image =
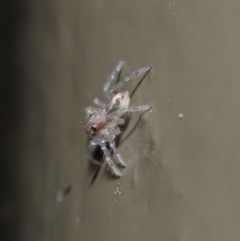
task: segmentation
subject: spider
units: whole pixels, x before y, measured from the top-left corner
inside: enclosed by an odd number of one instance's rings
[[[146,105],[129,107],[130,100],[130,96],[128,91],[124,90],[119,90],[125,83],[143,74],[147,74],[151,70],[152,66],[150,65],[135,71],[121,80],[117,84],[112,86],[112,82],[118,77],[124,65],[124,61],[119,61],[116,67],[108,77],[103,87],[103,92],[109,102],[108,105],[104,103],[97,98],[92,101],[99,107],[88,107],[85,109],[86,115],[86,132],[90,140],[89,148],[93,148],[99,146],[102,150],[104,159],[113,175],[117,177],[121,177],[121,172],[112,160],[111,157],[111,149],[117,158],[118,164],[122,167],[126,167],[126,163],[124,159],[118,150],[115,143],[115,139],[121,132],[119,126],[125,123],[124,114],[128,112],[144,112],[151,109],[152,105]]]

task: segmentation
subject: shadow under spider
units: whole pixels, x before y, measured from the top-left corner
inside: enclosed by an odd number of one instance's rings
[[[115,143],[117,148],[122,144],[133,134],[141,120],[142,116],[149,110],[145,110],[147,111],[142,112],[139,117],[132,129],[131,129],[123,139],[121,139],[125,132],[130,122],[131,118],[131,114],[129,113],[124,114],[122,118],[125,120],[124,124],[119,126],[121,132],[115,139]],[[89,167],[92,168],[94,167],[95,171],[96,170],[91,180],[90,185],[93,185],[96,180],[103,165],[104,159],[103,153],[100,146],[97,146],[92,153]],[[146,72],[132,91],[130,95],[130,101],[136,91],[148,74],[150,70]],[[118,75],[116,83],[119,83],[122,70],[122,68]],[[109,148],[109,143],[107,143],[107,148],[112,151],[111,152],[111,156],[113,155],[113,151]]]

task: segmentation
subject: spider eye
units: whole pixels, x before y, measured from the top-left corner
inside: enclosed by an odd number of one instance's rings
[[[92,138],[97,130],[98,129],[96,125],[92,125],[88,131],[87,132],[87,133],[90,138]]]
[[[96,125],[92,125],[94,126],[91,126],[91,129],[90,127],[91,131],[96,132],[97,130],[97,126]]]

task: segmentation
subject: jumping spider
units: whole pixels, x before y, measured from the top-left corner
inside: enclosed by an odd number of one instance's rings
[[[112,160],[110,151],[111,149],[116,156],[120,166],[126,167],[126,163],[124,159],[118,150],[116,146],[115,141],[116,136],[121,133],[119,126],[125,123],[124,114],[128,112],[143,112],[151,109],[152,105],[146,105],[129,107],[130,97],[128,91],[122,90],[118,91],[125,83],[134,78],[143,74],[147,74],[151,70],[152,66],[147,66],[135,71],[131,75],[127,76],[120,81],[115,85],[111,86],[113,82],[120,73],[124,65],[124,61],[120,61],[112,72],[107,79],[103,87],[103,92],[107,98],[109,102],[108,104],[103,103],[97,97],[92,101],[99,107],[88,107],[85,109],[86,113],[86,132],[90,140],[90,149],[99,145],[104,155],[104,159],[108,165],[111,172],[117,177],[121,177],[121,173],[117,167]]]

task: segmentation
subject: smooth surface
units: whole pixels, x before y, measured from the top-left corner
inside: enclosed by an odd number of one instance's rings
[[[18,55],[25,78],[21,93],[23,110],[20,136],[21,144],[19,178],[21,217],[21,240],[45,241],[50,240],[118,241],[122,240],[141,241],[149,240],[182,241],[236,241],[240,240],[240,148],[240,130],[239,126],[240,114],[240,62],[239,1],[178,1],[174,2],[154,0],[146,1],[106,1],[102,0],[84,1],[75,1],[35,1],[29,4],[29,16],[28,23],[21,36]],[[84,113],[83,108],[92,104],[92,99],[96,97],[103,99],[102,86],[108,73],[113,69],[119,60],[127,60],[126,72],[152,64],[153,70],[135,96],[134,104],[154,104],[153,112],[146,114],[136,131],[119,149],[129,163],[121,179],[111,179],[108,172],[103,168],[93,185],[89,185],[95,171],[89,168],[87,158],[82,159],[87,153],[87,139],[83,125]],[[72,190],[64,199],[62,203],[56,203],[56,193],[72,184]]]

